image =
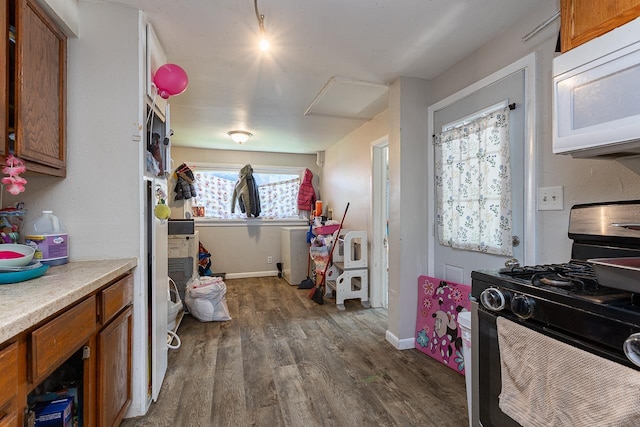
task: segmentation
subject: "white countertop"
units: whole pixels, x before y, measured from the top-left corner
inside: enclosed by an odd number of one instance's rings
[[[137,258],[87,260],[70,262],[64,265],[50,267],[44,275],[38,278],[14,284],[0,285],[0,344],[9,339],[34,326],[51,315],[70,305],[132,269],[137,265]]]

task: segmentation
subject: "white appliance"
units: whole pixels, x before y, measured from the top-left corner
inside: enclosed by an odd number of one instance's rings
[[[168,236],[168,263],[169,275],[174,281],[178,290],[179,296],[183,302],[185,299],[185,291],[187,282],[193,277],[198,277],[198,263],[199,241],[198,230],[193,234],[177,234]]]
[[[147,308],[150,312],[148,327],[148,335],[150,339],[149,347],[150,353],[149,358],[150,368],[149,372],[151,377],[147,379],[150,383],[150,399],[157,400],[167,367],[168,363],[167,331],[168,327],[168,306],[167,302],[168,282],[168,251],[167,247],[168,233],[168,226],[167,221],[156,218],[153,210],[161,197],[168,194],[166,180],[157,178],[145,178],[146,188],[145,214],[146,218],[146,238],[147,258],[146,262],[147,276]]]
[[[601,156],[618,157],[640,154],[640,18],[626,24],[554,58],[553,65],[553,153],[570,154],[574,157],[594,157]]]
[[[307,276],[307,271],[309,251],[309,247],[306,241],[306,237],[309,227],[283,227],[281,230],[281,244],[282,260],[283,278],[291,285],[299,285]]]

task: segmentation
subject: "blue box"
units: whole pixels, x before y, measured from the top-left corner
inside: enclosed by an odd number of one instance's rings
[[[73,396],[48,402],[43,402],[37,403],[34,409],[35,415],[35,427],[68,427],[72,426],[73,400]]]

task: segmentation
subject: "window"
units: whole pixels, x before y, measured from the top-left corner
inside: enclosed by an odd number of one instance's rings
[[[513,252],[511,236],[512,221],[511,214],[511,181],[509,163],[509,107],[504,107],[452,126],[447,126],[442,133],[435,136],[435,180],[437,211],[436,220],[440,245],[481,252],[511,256]]]
[[[214,167],[198,166],[194,170],[196,192],[197,196],[192,199],[192,208],[194,216],[215,219],[246,219],[246,214],[242,212],[236,203],[235,214],[230,211],[235,185],[238,179],[238,174],[241,167]],[[253,176],[258,186],[261,208],[260,219],[285,219],[298,218],[297,199],[304,168],[278,168],[254,167]]]

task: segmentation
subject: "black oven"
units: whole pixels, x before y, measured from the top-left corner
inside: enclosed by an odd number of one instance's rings
[[[640,201],[610,204],[574,206],[571,212],[570,236],[574,241],[572,259],[565,263],[503,269],[498,271],[473,271],[471,301],[478,315],[474,320],[474,362],[472,369],[475,377],[474,392],[474,425],[504,427],[521,425],[500,410],[499,402],[502,385],[500,351],[498,340],[497,319],[503,317],[553,339],[636,370],[640,370],[624,352],[640,352],[636,344],[629,346],[629,339],[640,333],[640,295],[602,285],[598,282],[589,259],[610,256],[640,256],[640,232],[615,230],[613,237],[603,231],[602,223],[639,223]],[[595,224],[592,231],[584,223]],[[604,215],[604,218],[593,218],[595,214]],[[571,233],[577,229],[581,233]]]

